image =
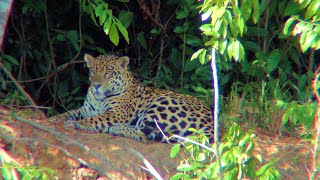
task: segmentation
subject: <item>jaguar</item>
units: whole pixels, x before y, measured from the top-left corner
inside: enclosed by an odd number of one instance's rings
[[[83,106],[78,109],[69,111],[59,115],[49,118],[50,121],[59,120],[65,120],[65,126],[95,132],[108,133],[119,136],[122,136],[146,143],[155,142],[169,142],[167,137],[174,135],[185,137],[195,132],[188,128],[193,128],[203,133],[211,139],[214,135],[212,113],[209,107],[203,102],[192,96],[146,86],[141,83],[128,69],[129,61],[129,57],[125,56],[119,57],[115,55],[101,55],[96,58],[89,54],[85,54],[84,59],[89,70],[89,77],[90,85],[87,92]]]

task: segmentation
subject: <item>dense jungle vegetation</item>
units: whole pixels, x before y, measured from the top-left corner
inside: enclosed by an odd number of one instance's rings
[[[116,0],[112,1],[94,0],[56,0],[52,1],[40,0],[14,1],[1,51],[0,62],[1,62],[0,75],[1,83],[0,104],[13,107],[34,104],[40,107],[52,107],[42,109],[50,116],[80,107],[86,94],[88,86],[88,72],[83,60],[83,54],[88,53],[93,55],[108,54],[126,55],[130,57],[130,70],[146,85],[193,95],[204,101],[211,107],[213,99],[211,60],[215,59],[217,63],[220,93],[221,122],[223,131],[221,158],[226,179],[235,179],[243,177],[269,179],[281,179],[276,169],[276,161],[269,162],[259,170],[254,170],[254,159],[260,159],[252,155],[254,134],[250,131],[244,132],[240,128],[244,123],[250,129],[261,128],[267,135],[278,136],[289,134],[315,145],[317,135],[315,126],[318,103],[312,88],[312,83],[316,75],[315,71],[319,64],[320,32],[320,0],[207,0],[203,1],[191,0]],[[211,151],[190,143],[188,150],[192,153],[187,164],[183,164],[177,168],[180,172],[172,178],[218,178],[218,163],[204,165],[200,163],[205,157],[211,156]],[[175,157],[181,146],[174,146],[171,156]],[[198,142],[206,142],[200,133],[200,137],[190,137]],[[24,89],[33,100],[32,103],[20,89]],[[316,158],[315,169],[320,167]],[[316,178],[316,172],[311,175]]]

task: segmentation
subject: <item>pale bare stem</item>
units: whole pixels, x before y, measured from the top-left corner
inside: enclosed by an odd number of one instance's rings
[[[219,174],[220,180],[223,180],[223,172],[221,163],[221,159],[219,151],[219,121],[220,123],[219,116],[219,95],[218,78],[218,74],[216,65],[215,50],[216,49],[212,48],[212,55],[211,64],[213,80],[214,90],[214,131],[214,138],[216,154],[218,165],[219,170]]]
[[[141,158],[143,162],[146,166],[146,168],[142,166],[139,166],[143,169],[149,172],[153,175],[159,180],[163,180],[163,178],[161,176],[155,169],[151,164],[143,155],[131,148],[128,149],[130,150],[140,158]]]

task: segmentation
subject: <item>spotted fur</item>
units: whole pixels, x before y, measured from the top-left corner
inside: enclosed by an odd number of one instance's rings
[[[84,104],[81,108],[67,112],[51,118],[51,120],[64,119],[67,125],[75,126],[77,129],[81,129],[123,136],[144,142],[148,142],[157,141],[166,142],[155,122],[155,120],[163,132],[168,136],[175,134],[182,136],[186,136],[192,134],[187,128],[196,128],[212,138],[213,132],[213,123],[211,111],[204,103],[191,96],[144,86],[127,69],[129,62],[129,57],[118,57],[113,55],[107,56],[99,56],[95,58],[90,55],[86,54],[85,60],[90,71],[90,86],[85,99]]]

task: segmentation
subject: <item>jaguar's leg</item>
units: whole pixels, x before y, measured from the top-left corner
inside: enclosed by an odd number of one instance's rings
[[[82,119],[83,118],[85,113],[85,110],[82,106],[81,108],[69,111],[62,114],[60,114],[56,116],[54,116],[49,118],[48,121],[56,121],[60,120],[73,121],[78,119]]]
[[[133,139],[139,141],[146,143],[149,143],[153,141],[149,139],[148,138],[146,135],[146,128],[143,128],[126,124],[116,124],[109,127],[109,133],[113,134],[114,135],[118,135]]]

